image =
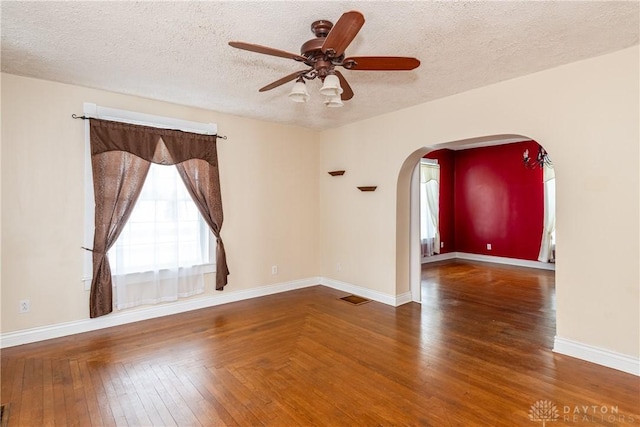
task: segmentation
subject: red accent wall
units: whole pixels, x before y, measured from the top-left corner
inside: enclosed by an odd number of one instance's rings
[[[441,166],[440,210],[441,240],[446,243],[441,253],[454,251],[530,260],[537,260],[542,233],[544,208],[543,200],[542,169],[526,169],[522,162],[522,154],[526,147],[534,157],[538,150],[538,144],[532,141],[457,151],[440,150],[429,153],[426,157],[438,159]],[[489,242],[492,246],[492,251],[485,248]]]

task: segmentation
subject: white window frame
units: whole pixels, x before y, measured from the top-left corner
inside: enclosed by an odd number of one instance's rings
[[[196,122],[123,110],[99,106],[93,103],[83,103],[83,113],[85,117],[167,129],[174,129],[198,134],[217,135],[217,124]],[[95,207],[91,161],[90,130],[89,121],[85,119],[85,160],[84,181],[85,185],[84,240],[84,247],[92,249],[95,227]],[[90,251],[84,251],[82,281],[85,290],[90,290],[92,277],[92,256]],[[209,252],[215,262],[215,242],[211,236],[209,242]],[[215,264],[206,264],[206,272],[215,272]]]

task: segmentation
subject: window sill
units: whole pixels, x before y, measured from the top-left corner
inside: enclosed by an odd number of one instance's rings
[[[191,267],[202,267],[202,273],[205,274],[216,273],[216,264],[204,264],[202,265],[196,265]],[[90,291],[91,285],[92,277],[88,277],[84,276],[81,280],[84,286],[84,291]],[[143,271],[145,272],[128,273],[131,275],[138,275],[142,276],[148,274],[153,273],[153,271]],[[159,273],[163,271],[168,271],[168,269],[162,269],[158,271]]]

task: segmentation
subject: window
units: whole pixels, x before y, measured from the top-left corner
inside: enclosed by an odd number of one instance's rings
[[[555,172],[552,166],[545,164],[543,168],[544,217],[542,237],[538,259],[541,262],[555,262],[555,249],[556,193]]]
[[[203,293],[205,288],[204,273],[213,272],[213,257],[214,247],[208,227],[188,193],[175,167],[152,164],[140,195],[123,231],[114,245],[108,252],[113,281],[115,308],[120,309],[171,301]]]
[[[174,166],[151,164],[149,171],[140,195],[123,231],[108,253],[114,289],[114,308],[121,309],[142,305],[170,301],[204,292],[204,273],[215,272],[215,246],[211,231],[199,212]],[[85,102],[84,112],[87,116],[109,120],[162,128],[178,129],[194,133],[216,134],[217,130],[215,124],[203,124],[100,107]],[[94,202],[89,127],[88,120],[85,127],[85,247],[91,248],[93,244],[94,224]],[[86,290],[90,288],[92,272],[92,257],[90,252],[86,252],[84,281]]]
[[[213,250],[210,237],[211,233],[186,189],[174,166],[167,166],[152,164],[143,188],[132,213],[123,231],[108,254],[113,275],[120,275],[165,269],[170,269],[190,267],[214,263],[210,255]]]
[[[440,252],[439,221],[439,190],[440,168],[435,159],[426,159],[422,158],[420,164],[420,217],[421,243],[422,257],[431,256]]]

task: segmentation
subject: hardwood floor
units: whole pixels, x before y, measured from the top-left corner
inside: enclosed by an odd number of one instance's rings
[[[540,401],[556,404],[558,419],[554,425],[635,425],[640,423],[640,390],[638,377],[550,352],[555,331],[554,281],[553,272],[466,263],[449,263],[423,268],[423,305],[412,303],[396,308],[373,302],[355,306],[338,299],[346,293],[319,286],[4,350],[1,355],[1,401],[10,404],[9,426],[85,426],[120,425],[161,426],[300,426],[313,425],[340,426],[536,426],[555,417],[553,412],[531,421],[531,407]]]

